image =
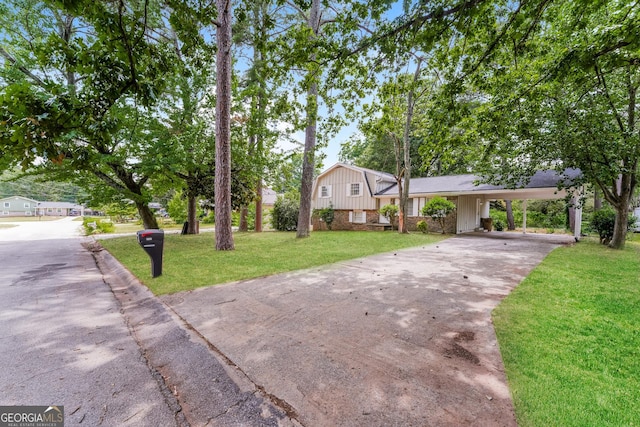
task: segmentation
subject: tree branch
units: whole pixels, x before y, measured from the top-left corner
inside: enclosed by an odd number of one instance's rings
[[[461,3],[448,9],[437,10],[411,19],[383,33],[366,40],[359,46],[345,55],[350,56],[361,52],[376,43],[387,38],[392,37],[410,29],[411,28],[419,28],[429,21],[448,17],[462,11],[470,9],[487,1],[488,0],[463,0]]]
[[[12,56],[0,45],[0,54],[8,60],[11,64],[15,66],[24,74],[31,78],[37,84],[41,87],[46,87],[45,82],[38,77],[25,67],[19,64],[16,59]]]
[[[599,82],[600,82],[604,90],[606,99],[607,99],[608,103],[614,114],[617,123],[621,133],[623,136],[625,133],[625,129],[624,124],[622,120],[610,95],[606,82],[605,78],[598,65],[597,60],[594,67]]]

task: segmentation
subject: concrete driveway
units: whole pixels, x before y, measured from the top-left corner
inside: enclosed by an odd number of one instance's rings
[[[506,233],[461,235],[436,244],[339,263],[325,267],[196,290],[162,297],[167,305],[260,389],[274,397],[293,419],[307,426],[516,426],[512,404],[491,319],[491,311],[549,252],[560,245],[574,242],[570,236],[541,236]]]

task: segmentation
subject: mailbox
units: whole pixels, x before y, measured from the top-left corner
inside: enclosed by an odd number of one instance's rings
[[[164,231],[156,229],[149,229],[145,230],[137,231],[137,238],[140,245],[151,258],[151,270],[153,278],[160,276],[162,272],[163,245],[164,241]]]

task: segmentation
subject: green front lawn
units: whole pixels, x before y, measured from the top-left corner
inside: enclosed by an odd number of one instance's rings
[[[274,232],[254,233],[238,233],[234,235],[236,251],[215,251],[214,233],[187,236],[165,235],[163,275],[155,279],[151,278],[149,257],[138,244],[135,236],[104,240],[100,243],[157,295],[171,293],[228,282],[264,276],[322,265],[402,248],[434,243],[447,237],[440,234],[427,234],[415,233],[402,235],[396,232],[315,232],[307,239],[296,239],[295,233]]]
[[[494,322],[520,426],[640,426],[640,239],[636,235],[624,251],[613,251],[591,240],[555,250],[507,297],[493,313]]]

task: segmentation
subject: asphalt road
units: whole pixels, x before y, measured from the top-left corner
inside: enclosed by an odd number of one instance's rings
[[[217,426],[278,427],[299,426],[277,400],[248,379],[169,309],[92,239],[80,237],[79,222],[67,218],[57,221],[25,222],[11,228],[0,228],[0,303],[0,406],[47,405],[65,406],[65,426]]]
[[[104,426],[167,426],[183,424],[180,408],[156,371],[149,366],[146,358],[134,339],[116,300],[92,256],[82,245],[84,239],[79,237],[79,223],[67,218],[59,221],[26,222],[12,228],[0,228],[0,366],[0,405],[64,405],[65,425]]]

